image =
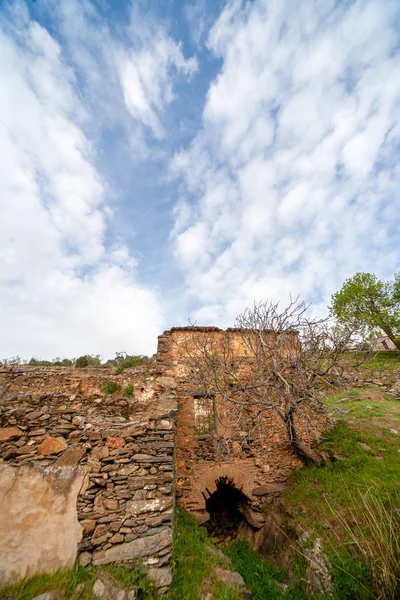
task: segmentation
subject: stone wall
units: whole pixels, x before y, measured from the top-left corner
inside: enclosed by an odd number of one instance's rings
[[[249,499],[249,505],[252,510],[259,511],[265,502],[270,502],[284,490],[284,485],[294,470],[302,466],[303,462],[288,440],[285,426],[274,410],[266,411],[257,418],[262,425],[262,443],[251,444],[240,427],[229,440],[229,456],[221,460],[217,453],[218,437],[223,437],[223,432],[218,430],[218,425],[213,432],[197,434],[195,430],[195,393],[201,391],[194,389],[190,382],[186,380],[184,367],[185,353],[201,343],[202,337],[212,344],[218,344],[226,334],[231,338],[234,352],[242,354],[246,352],[240,331],[232,329],[225,332],[215,327],[191,327],[189,328],[174,328],[160,336],[157,357],[159,363],[166,366],[169,376],[175,379],[178,401],[177,438],[176,447],[176,473],[177,497],[182,505],[201,520],[208,518],[204,513],[206,502],[206,497],[216,491],[216,482],[219,477],[227,476],[233,481],[237,488],[242,489]],[[302,407],[302,415],[295,417],[298,431],[302,440],[307,443],[318,438],[332,424],[322,404],[317,401],[312,404]],[[288,344],[283,344],[284,351],[298,351],[297,336],[294,332],[294,341],[288,340]],[[249,413],[249,418],[254,421],[253,415]]]
[[[109,370],[27,367],[2,367],[0,373],[0,461],[13,466],[35,465],[38,469],[55,467],[67,469],[78,465],[85,473],[84,481],[79,493],[77,504],[78,520],[84,531],[78,550],[82,564],[102,565],[110,562],[127,563],[140,558],[149,568],[149,574],[156,582],[161,591],[166,591],[171,583],[170,561],[172,544],[174,493],[174,444],[176,409],[175,391],[163,377],[164,368],[155,366],[127,370],[121,376]],[[108,380],[116,381],[121,387],[121,391],[111,394],[104,394],[101,389]],[[133,398],[123,396],[123,390],[126,385],[134,386]],[[31,499],[25,498],[28,506]]]

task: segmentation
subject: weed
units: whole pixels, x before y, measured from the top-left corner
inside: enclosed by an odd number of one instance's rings
[[[107,381],[103,387],[103,393],[108,394],[112,394],[120,390],[120,386],[116,381],[110,380],[108,381]]]
[[[130,398],[134,396],[134,389],[133,385],[130,384],[126,386],[124,390],[124,394],[125,396]]]

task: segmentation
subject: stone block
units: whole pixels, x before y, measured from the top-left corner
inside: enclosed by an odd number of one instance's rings
[[[166,528],[157,534],[135,539],[135,540],[112,546],[111,548],[97,552],[93,556],[93,565],[97,566],[112,563],[123,563],[130,562],[134,559],[153,555],[172,544],[172,529]]]
[[[128,512],[133,515],[137,515],[152,512],[161,512],[171,507],[173,503],[171,496],[167,498],[158,498],[147,500],[128,501],[126,507]]]
[[[56,454],[61,452],[67,449],[68,444],[64,438],[60,437],[52,438],[54,437],[49,437],[40,444],[38,448],[39,453],[43,455]]]
[[[82,528],[78,522],[76,505],[78,493],[83,481],[84,472],[78,468],[58,467],[50,467],[44,468],[27,466],[13,467],[6,464],[0,464],[0,580],[1,584],[14,583],[24,577],[38,572],[51,573],[63,568],[72,568],[76,557],[78,545],[82,536]]]

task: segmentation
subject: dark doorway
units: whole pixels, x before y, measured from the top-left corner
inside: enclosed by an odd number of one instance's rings
[[[241,490],[237,488],[232,480],[227,477],[221,477],[216,482],[217,489],[212,494],[207,489],[208,497],[203,493],[206,503],[206,511],[210,514],[210,518],[205,525],[210,535],[220,537],[235,536],[240,523],[244,519],[240,507],[248,502],[248,498]]]

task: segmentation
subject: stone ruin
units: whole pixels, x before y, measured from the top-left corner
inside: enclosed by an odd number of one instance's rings
[[[0,366],[0,584],[8,583],[40,571],[52,572],[62,567],[72,567],[77,554],[82,565],[128,564],[141,559],[161,593],[167,592],[172,582],[171,559],[175,498],[201,522],[205,522],[227,502],[234,511],[239,507],[248,536],[258,548],[266,536],[265,512],[260,509],[282,490],[290,474],[303,463],[287,441],[283,425],[273,412],[266,416],[265,451],[243,449],[237,441],[234,453],[224,460],[216,459],[213,443],[213,432],[197,432],[196,423],[201,414],[197,409],[197,392],[183,376],[179,342],[192,328],[175,328],[159,336],[157,361],[119,373],[110,368],[84,369],[60,367]],[[321,432],[331,425],[322,405],[313,407],[313,427]],[[108,380],[116,381],[121,389],[109,395],[102,392]],[[195,335],[211,334],[218,337],[223,332],[216,328],[196,328]],[[299,426],[304,441],[311,439],[308,418]],[[123,396],[125,386],[133,386],[133,397]]]

